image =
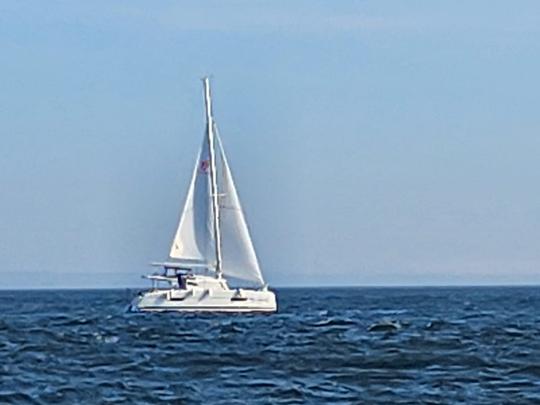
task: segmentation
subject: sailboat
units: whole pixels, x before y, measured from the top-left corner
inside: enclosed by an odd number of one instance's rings
[[[275,295],[264,281],[230,169],[213,115],[209,77],[205,77],[203,81],[206,117],[206,130],[193,172],[187,195],[176,232],[174,236],[167,261],[151,263],[163,270],[144,277],[152,281],[152,287],[148,290],[140,292],[130,305],[133,311],[244,312],[275,312],[277,308]]]

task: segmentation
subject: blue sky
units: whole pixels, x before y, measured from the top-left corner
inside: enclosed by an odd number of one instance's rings
[[[265,276],[272,285],[424,285],[540,283],[540,114],[540,3],[533,1],[384,1],[230,1],[161,1],[1,1],[0,5],[0,212],[0,287],[118,287],[139,285],[149,262],[166,258],[204,127],[201,76],[212,73],[216,118],[226,147]]]

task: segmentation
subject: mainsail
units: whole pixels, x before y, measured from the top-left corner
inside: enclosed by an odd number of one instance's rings
[[[186,263],[206,264],[209,270],[215,270],[219,259],[223,275],[234,284],[241,286],[261,287],[264,282],[239,199],[221,141],[211,115],[211,104],[207,102],[207,117],[210,121],[197,160],[180,220],[170,251],[170,257]],[[212,176],[215,176],[218,197],[217,212],[212,207]],[[216,249],[216,228],[219,232],[217,240],[221,240],[221,250]],[[215,166],[212,167],[211,155],[215,157]],[[217,152],[209,148],[211,144]],[[218,222],[214,223],[215,218],[219,218]]]
[[[171,258],[189,262],[203,263],[214,266],[214,239],[212,234],[213,220],[210,195],[210,174],[208,141],[204,139],[196,161],[186,200],[184,205],[178,227],[169,254]]]

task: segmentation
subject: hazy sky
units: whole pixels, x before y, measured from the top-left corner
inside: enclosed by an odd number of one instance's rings
[[[150,261],[166,259],[204,128],[201,76],[212,73],[215,112],[264,273],[271,285],[396,285],[540,283],[540,3],[536,1],[191,1],[1,1],[0,7],[0,287],[118,287],[139,285]]]

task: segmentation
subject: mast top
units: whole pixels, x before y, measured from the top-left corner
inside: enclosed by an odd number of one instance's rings
[[[202,80],[204,84],[205,101],[206,113],[207,119],[210,124],[211,121],[213,116],[212,111],[211,91],[210,86],[210,80],[209,76],[204,76]]]

